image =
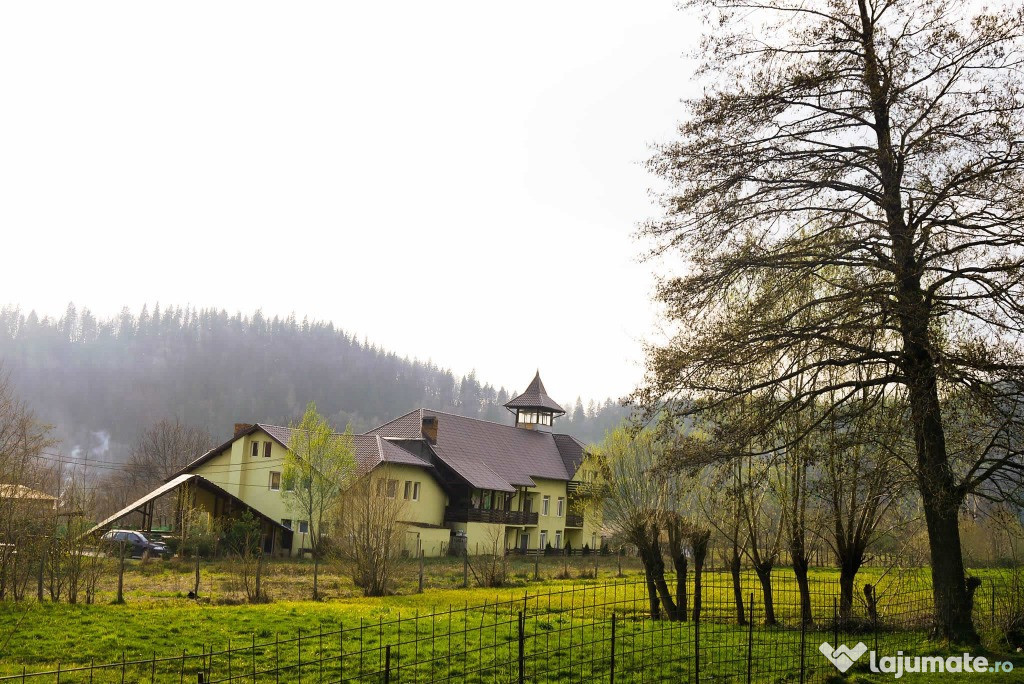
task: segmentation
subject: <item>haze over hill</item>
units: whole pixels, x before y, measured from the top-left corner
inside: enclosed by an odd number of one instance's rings
[[[53,424],[65,455],[122,462],[140,433],[158,420],[171,417],[207,430],[216,442],[228,437],[233,423],[261,421],[286,424],[299,418],[306,403],[312,399],[335,426],[362,431],[419,406],[510,424],[511,416],[502,404],[524,387],[496,388],[470,374],[460,377],[431,363],[407,359],[360,340],[327,322],[263,316],[261,312],[229,315],[225,310],[153,306],[134,313],[124,308],[120,316],[103,320],[71,304],[58,320],[11,307],[0,309],[0,362],[18,391],[42,419]],[[555,427],[586,442],[595,441],[629,414],[612,398],[585,406],[570,394],[571,388],[548,388],[568,412]],[[536,359],[543,375],[545,359]]]

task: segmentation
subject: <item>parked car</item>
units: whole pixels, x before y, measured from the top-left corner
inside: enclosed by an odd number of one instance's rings
[[[130,530],[110,530],[102,536],[101,540],[110,544],[124,544],[130,551],[131,557],[142,557],[148,552],[149,556],[155,556],[162,557],[168,554],[168,549],[164,543],[148,540],[142,532]]]

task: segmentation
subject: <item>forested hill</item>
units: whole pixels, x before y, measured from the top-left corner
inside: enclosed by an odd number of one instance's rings
[[[54,425],[65,453],[88,448],[92,457],[121,461],[143,430],[162,418],[174,418],[207,430],[216,442],[229,437],[234,422],[266,421],[286,424],[299,418],[309,399],[339,428],[349,423],[359,432],[420,406],[506,423],[512,418],[502,405],[518,388],[496,388],[480,381],[472,374],[460,378],[434,364],[409,360],[359,340],[330,323],[263,316],[259,311],[249,316],[210,309],[144,307],[137,315],[124,308],[119,316],[105,321],[69,304],[66,313],[57,320],[12,308],[0,309],[0,363],[9,375],[20,398],[28,402],[40,418]],[[556,423],[558,431],[570,433],[585,442],[595,441],[628,414],[612,399],[585,407],[572,399],[564,403],[570,413]]]

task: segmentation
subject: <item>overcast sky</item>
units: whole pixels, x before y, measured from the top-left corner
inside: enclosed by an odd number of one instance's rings
[[[521,390],[539,366],[549,391],[558,398],[618,396],[629,392],[643,375],[641,343],[654,329],[651,265],[637,261],[643,247],[632,238],[638,222],[655,211],[647,192],[654,182],[641,167],[652,143],[671,139],[689,84],[690,64],[682,57],[697,41],[701,24],[666,0],[638,2],[375,2],[231,3],[11,2],[0,5],[0,222],[3,236],[0,302],[59,316],[70,300],[103,316],[150,303],[208,306],[330,320],[401,354],[432,360],[461,374],[476,368],[479,379]]]

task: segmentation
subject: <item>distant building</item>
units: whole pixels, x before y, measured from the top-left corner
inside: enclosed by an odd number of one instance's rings
[[[0,487],[0,499],[6,504],[22,510],[42,513],[56,511],[58,502],[56,497],[20,484],[2,483]]]
[[[573,495],[581,483],[594,479],[585,462],[585,446],[571,436],[552,432],[555,420],[566,412],[547,395],[538,373],[524,392],[504,405],[516,417],[512,426],[421,408],[402,415],[362,435],[352,436],[356,458],[361,471],[387,473],[381,496],[402,499],[407,551],[422,549],[427,556],[444,555],[454,543],[472,554],[497,551],[541,552],[549,545],[556,550],[600,547],[600,521],[572,507]],[[186,479],[208,493],[199,502],[215,516],[231,515],[250,508],[263,518],[268,537],[267,550],[296,554],[308,546],[309,521],[298,519],[282,488],[284,459],[291,437],[291,428],[261,423],[236,425],[232,438],[187,465],[175,480]],[[97,526],[101,529],[150,504],[157,490]]]

